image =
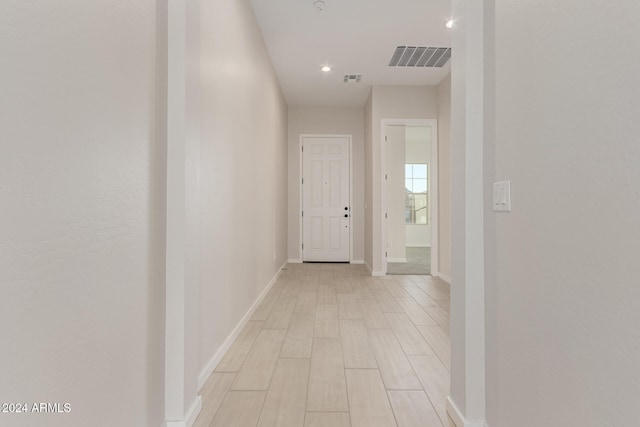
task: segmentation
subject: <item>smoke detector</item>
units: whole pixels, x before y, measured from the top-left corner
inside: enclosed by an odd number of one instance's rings
[[[317,10],[322,11],[327,7],[326,2],[323,0],[314,0],[313,3],[314,6]]]
[[[345,74],[343,80],[344,83],[360,83],[361,79],[362,79],[362,75],[358,74]]]

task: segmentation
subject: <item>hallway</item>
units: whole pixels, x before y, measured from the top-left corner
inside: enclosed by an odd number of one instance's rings
[[[344,427],[409,426],[439,427],[451,425],[445,410],[445,400],[449,390],[449,286],[441,280],[427,276],[403,276],[371,277],[363,266],[344,264],[289,264],[271,289],[202,389],[203,407],[195,427],[266,426]]]

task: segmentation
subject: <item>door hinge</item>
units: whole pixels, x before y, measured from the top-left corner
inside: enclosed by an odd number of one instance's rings
[[[302,177],[302,184],[304,184],[304,179]]]
[[[385,134],[385,141],[387,141],[387,136]]]
[[[385,257],[388,257],[388,255],[386,251],[385,253]]]
[[[304,146],[301,146],[302,152],[304,151]]]
[[[385,214],[385,219],[389,218],[388,217],[388,215],[386,212]]]
[[[304,249],[304,244],[302,242],[302,249]]]
[[[302,218],[304,215],[304,211],[302,211]]]
[[[385,175],[385,180],[389,179],[388,178],[388,176],[386,173]]]

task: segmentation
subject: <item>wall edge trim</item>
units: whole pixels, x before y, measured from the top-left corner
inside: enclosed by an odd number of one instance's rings
[[[447,396],[446,403],[446,411],[447,413],[454,423],[456,427],[488,427],[485,421],[475,421],[471,422],[466,420],[449,395]]]
[[[163,423],[162,427],[192,427],[194,423],[201,411],[202,407],[202,396],[197,395],[191,405],[187,413],[184,421],[168,421]]]
[[[449,277],[449,276],[439,272],[439,273],[434,274],[434,277],[437,277],[443,280],[449,284],[451,284],[451,277]]]
[[[198,391],[200,391],[208,379],[214,371],[216,367],[233,343],[267,294],[280,276],[287,263],[285,261],[251,306],[243,317],[204,367],[198,376]],[[174,427],[169,425],[166,427]]]

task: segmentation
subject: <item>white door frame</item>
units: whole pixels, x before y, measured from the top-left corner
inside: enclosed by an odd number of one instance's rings
[[[349,262],[353,264],[353,219],[354,215],[353,206],[353,163],[352,138],[352,134],[300,134],[299,139],[299,175],[298,179],[299,187],[299,207],[298,211],[299,227],[299,242],[298,246],[300,262],[304,262],[302,246],[303,242],[303,222],[302,218],[303,204],[303,185],[302,181],[303,177],[303,139],[309,137],[318,137],[323,138],[340,137],[348,139],[349,149]]]
[[[438,192],[438,136],[437,119],[381,119],[381,164],[382,192],[381,199],[382,213],[381,211],[382,225],[381,235],[382,241],[381,249],[382,265],[382,274],[387,274],[387,259],[386,255],[388,242],[388,230],[386,214],[388,212],[387,193],[387,167],[388,159],[387,142],[385,136],[385,132],[386,126],[393,125],[422,125],[431,127],[431,162],[429,166],[429,190],[430,194],[429,199],[431,214],[432,240],[431,245],[431,276],[438,276],[439,258],[438,259],[439,247],[439,215]]]

